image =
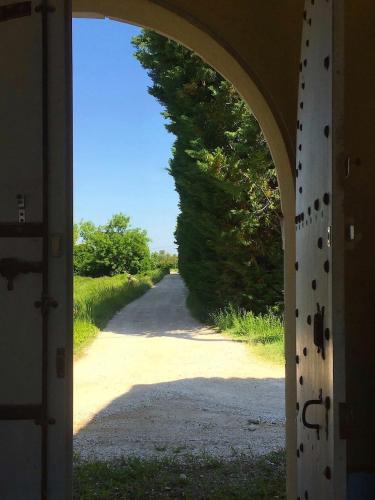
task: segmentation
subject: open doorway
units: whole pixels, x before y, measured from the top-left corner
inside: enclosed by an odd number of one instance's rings
[[[177,460],[181,465],[184,456],[206,457],[209,463],[261,455],[284,446],[283,371],[283,337],[280,304],[282,300],[282,268],[280,212],[276,178],[267,148],[256,123],[232,87],[216,73],[182,48],[151,32],[140,33],[137,28],[111,22],[100,22],[95,42],[99,42],[102,30],[119,29],[119,37],[139,35],[133,48],[146,69],[154,72],[150,85],[154,94],[168,84],[159,80],[169,73],[167,67],[157,75],[156,65],[146,59],[169,49],[170,71],[185,69],[185,73],[169,74],[169,84],[177,86],[173,91],[183,93],[169,107],[169,127],[176,135],[173,157],[170,168],[179,189],[181,212],[176,237],[180,252],[180,270],[188,286],[187,290],[179,274],[170,274],[138,301],[121,310],[119,301],[113,311],[120,310],[76,365],[76,450],[79,460],[130,458]],[[92,165],[95,160],[95,143],[103,143],[114,134],[110,130],[107,138],[101,132],[97,141],[93,141],[93,132],[89,133],[91,161],[85,164],[90,170],[83,173],[83,179],[94,179],[97,192],[87,193],[86,210],[91,205],[99,212],[94,226],[81,224],[76,254],[76,270],[83,269],[89,280],[102,279],[103,269],[95,272],[83,250],[93,249],[95,241],[103,255],[103,245],[86,233],[93,230],[99,236],[113,234],[117,238],[130,230],[112,219],[107,224],[100,218],[105,215],[101,209],[103,188],[112,175],[110,169],[101,167],[111,153],[112,141],[104,150],[105,156],[94,170]],[[129,172],[118,171],[112,185],[121,192],[120,204],[129,202]],[[134,289],[141,269],[115,269],[111,266],[108,275],[129,274],[125,280]],[[130,163],[144,193],[151,173],[134,165]],[[207,101],[206,109],[189,116],[195,98],[203,92]],[[179,491],[193,482],[192,478],[179,471]],[[137,162],[147,150],[147,141],[134,147]],[[196,126],[201,119],[201,130],[194,130],[195,143],[190,134],[194,118]],[[132,128],[140,135],[142,121],[135,113],[136,123]],[[150,221],[157,226],[158,207],[154,207]],[[95,54],[98,73],[102,73],[92,42],[86,46]],[[175,493],[168,484],[163,485],[165,497]],[[137,196],[150,213],[148,197]],[[118,86],[122,95],[121,78],[107,78]],[[122,121],[117,123],[116,134],[128,118],[125,110]],[[185,100],[185,106],[172,113],[173,106]],[[76,288],[90,288],[76,277]],[[246,342],[233,342],[230,336],[236,340],[249,340],[252,350],[248,351]],[[197,318],[208,321],[216,330],[204,326]],[[127,157],[118,163],[119,168],[130,161]],[[77,144],[81,127],[76,123]],[[86,114],[87,127],[94,122]],[[78,21],[88,26],[96,21]],[[202,241],[202,227],[208,234]],[[107,42],[113,47],[112,33]],[[227,131],[225,115],[231,125]],[[88,309],[96,309],[93,300]],[[133,129],[122,131],[130,136]],[[119,54],[120,65],[125,54]],[[86,84],[86,97],[91,94]],[[250,203],[245,195],[253,195]],[[278,463],[273,467],[279,475]],[[185,171],[178,170],[185,162]],[[179,68],[178,61],[187,63]],[[190,310],[185,305],[186,296]]]

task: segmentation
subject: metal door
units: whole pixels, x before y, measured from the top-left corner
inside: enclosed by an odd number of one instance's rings
[[[340,136],[341,132],[340,111],[342,104],[340,100],[340,46],[341,40],[340,19],[333,9],[333,2],[326,0],[307,0],[303,16],[303,28],[300,67],[297,134],[296,195],[296,223],[297,257],[296,266],[297,410],[297,443],[298,499],[342,500],[346,497],[345,488],[345,448],[338,432],[338,404],[344,400],[345,388],[343,314],[343,247],[342,242],[343,224],[342,189],[336,179],[336,160],[340,155]]]
[[[0,499],[69,498],[71,459],[71,359],[71,239],[72,193],[71,178],[71,99],[70,35],[71,13],[69,2],[62,0],[16,2],[0,0],[0,242]]]

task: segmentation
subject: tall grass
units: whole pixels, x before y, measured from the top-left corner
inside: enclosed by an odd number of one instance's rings
[[[141,274],[134,276],[124,274],[108,277],[93,278],[76,276],[74,279],[74,305],[73,309],[74,329],[74,351],[76,355],[80,353],[113,316],[117,311],[143,294],[164,276],[167,272],[157,269],[146,274]]]
[[[284,330],[282,321],[278,316],[271,312],[263,315],[255,315],[251,312],[229,305],[229,306],[210,315],[210,319],[215,326],[221,331],[237,339],[242,339],[250,344],[255,353],[273,362],[282,363],[284,360]]]

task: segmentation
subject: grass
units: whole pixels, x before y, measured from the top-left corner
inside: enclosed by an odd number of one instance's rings
[[[148,273],[132,276],[125,274],[108,277],[93,278],[76,276],[74,279],[74,307],[73,311],[74,325],[74,351],[75,355],[79,355],[83,350],[95,337],[99,330],[103,328],[116,312],[124,306],[137,298],[143,294],[165,275],[165,271],[160,270],[156,270]]]
[[[251,312],[229,306],[210,315],[211,322],[222,332],[234,338],[243,340],[249,343],[254,353],[267,360],[279,364],[284,363],[284,331],[283,324],[279,317],[271,313],[263,315],[255,315]]]
[[[102,461],[86,462],[76,459],[74,466],[74,491],[73,498],[78,500],[105,499],[169,499],[220,500],[239,499],[243,500],[278,499],[285,499],[285,465],[284,452],[278,451],[257,459],[244,456],[235,457],[229,462],[206,456],[200,457],[188,457],[182,461],[178,459],[149,459],[127,458],[115,461]]]

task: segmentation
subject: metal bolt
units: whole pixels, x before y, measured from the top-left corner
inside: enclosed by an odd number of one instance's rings
[[[331,479],[332,475],[331,474],[331,469],[328,465],[324,470],[324,475],[327,479]]]

